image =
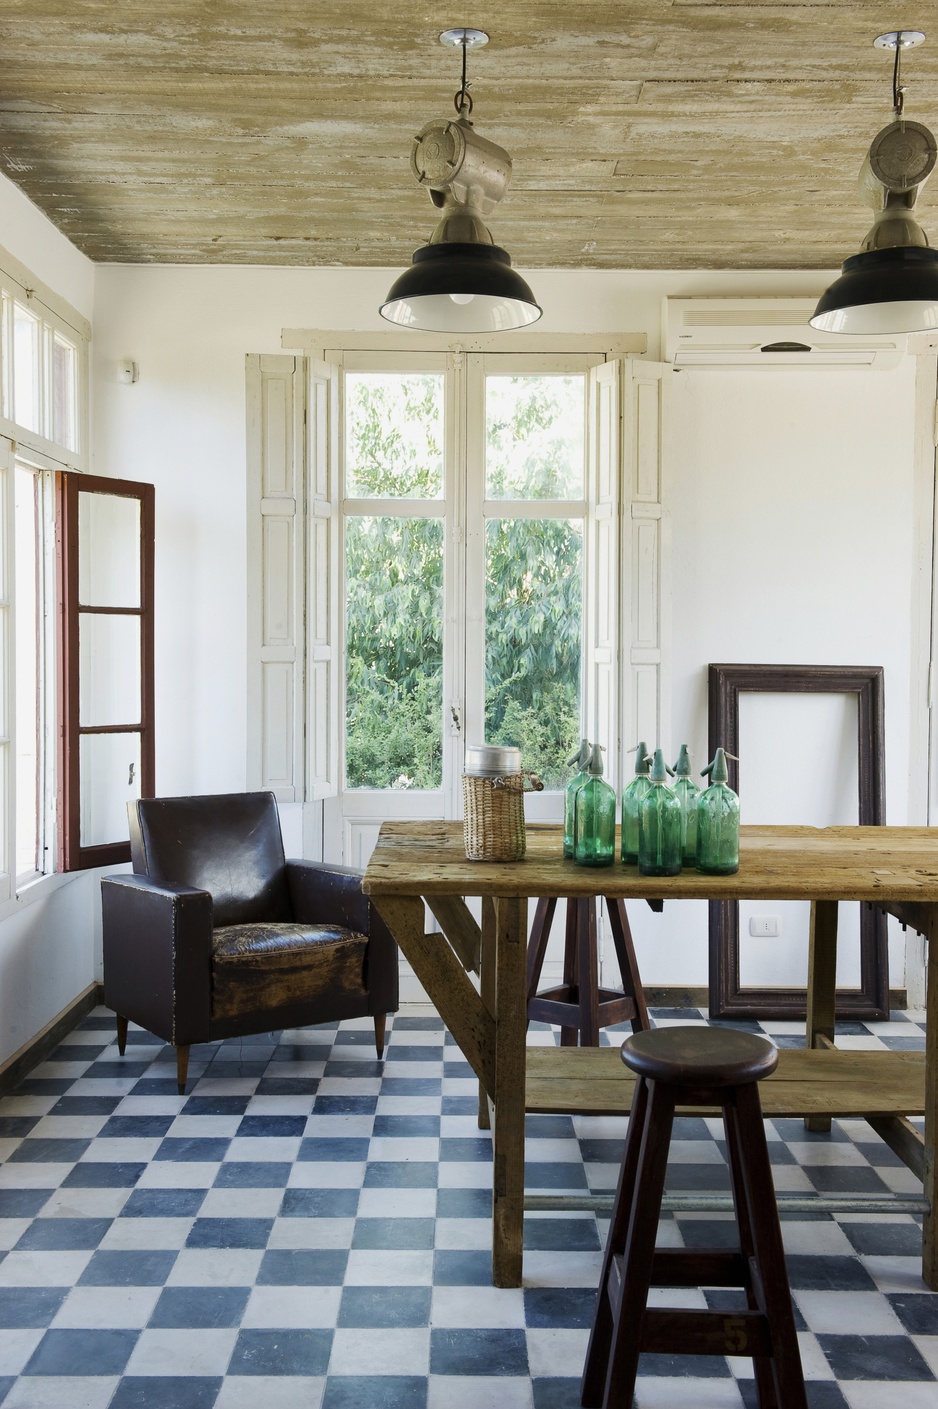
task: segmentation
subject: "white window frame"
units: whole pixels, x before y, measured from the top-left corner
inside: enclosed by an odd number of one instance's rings
[[[56,769],[55,764],[56,692],[54,488],[52,473],[63,468],[82,471],[88,464],[88,409],[90,324],[8,252],[0,248],[0,291],[5,312],[0,319],[0,496],[0,780],[0,921],[71,880],[73,875],[55,872]],[[39,758],[40,840],[46,868],[16,881],[15,639],[15,556],[14,509],[15,471],[17,464],[40,475],[41,548],[39,693],[41,713]],[[39,408],[41,431],[33,431],[2,414],[3,406],[12,406],[12,301],[16,300],[40,320]],[[57,332],[75,348],[74,402],[76,447],[58,445],[52,437],[52,345]]]
[[[0,247],[0,293],[8,297],[1,302],[4,310],[0,332],[0,433],[15,441],[19,450],[29,451],[29,462],[43,468],[64,468],[81,471],[88,468],[89,412],[89,351],[91,328],[87,320],[34,277],[11,255]],[[41,433],[20,425],[3,413],[3,408],[12,406],[12,358],[6,353],[12,344],[12,303],[10,299],[20,303],[41,321],[39,387]],[[76,448],[69,448],[56,443],[52,436],[52,345],[57,332],[77,350],[74,381]]]
[[[613,359],[645,351],[644,334],[614,336],[519,334],[463,338],[459,344],[431,335],[327,333],[286,329],[282,345],[303,350],[307,356],[248,357],[249,679],[248,775],[250,786],[274,786],[281,801],[305,802],[303,829],[314,855],[321,842],[321,800],[336,792],[340,778],[335,737],[317,741],[315,715],[328,719],[330,736],[335,736],[342,722],[336,667],[340,632],[336,587],[339,579],[339,366],[346,358],[362,366],[358,354],[389,354],[538,353],[574,358],[585,353]],[[603,642],[592,636],[583,680],[590,690],[586,719],[591,728],[612,730],[606,764],[617,782],[619,748],[629,748],[637,728],[655,737],[669,719],[666,483],[661,465],[663,430],[662,400],[668,369],[629,356],[625,361],[625,376],[591,406],[588,433],[591,478],[598,476],[597,455],[612,453],[621,508],[610,502],[618,545],[620,591]],[[291,618],[277,643],[265,639],[265,556],[260,525],[272,510],[289,519],[295,544],[287,580],[272,590],[288,607]],[[279,691],[290,704],[281,711],[291,738],[269,743],[264,674],[278,651],[284,661],[275,668],[294,684]],[[264,764],[268,757],[289,763],[288,776],[272,777]],[[279,378],[290,390],[271,399],[262,387]],[[292,567],[302,559],[310,576],[308,586],[299,582]],[[286,421],[278,436],[271,433],[272,406]],[[307,768],[306,755],[330,761],[320,769]],[[295,404],[308,384],[309,413]],[[307,524],[311,528],[308,560],[301,548]],[[309,630],[309,662],[301,665]],[[306,498],[310,517],[299,513]],[[272,499],[270,483],[282,486]],[[270,471],[270,459],[285,461]]]

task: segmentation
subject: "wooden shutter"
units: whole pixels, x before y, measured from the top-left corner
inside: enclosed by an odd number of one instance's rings
[[[338,519],[339,367],[331,363],[315,360],[310,367],[309,416],[310,482],[308,519],[309,529],[309,669],[310,724],[309,799],[316,800],[335,795],[338,788],[338,673],[337,650],[338,624]]]
[[[248,787],[270,789],[282,803],[305,799],[305,487],[304,483],[306,399],[305,359],[281,355],[250,355],[246,358],[248,533],[248,740],[247,773]]]
[[[14,564],[14,446],[6,437],[0,437],[0,901],[12,898],[14,885],[16,820],[15,809],[15,760],[13,734],[15,710],[14,677],[15,650],[13,600]]]
[[[58,869],[67,871],[129,861],[125,801],[155,794],[154,701],[154,490],[152,485],[62,471],[56,475],[56,553],[58,612],[57,651],[58,734],[59,742],[57,789]]]
[[[625,749],[643,739],[649,746],[670,746],[670,690],[666,647],[669,625],[667,580],[669,540],[663,446],[665,392],[672,369],[664,364],[646,363],[636,359],[626,362],[625,377],[623,531],[622,616],[623,649],[622,722]]]
[[[585,730],[588,738],[604,746],[604,773],[615,787],[620,776],[617,706],[619,664],[618,595],[619,516],[618,505],[621,479],[623,363],[614,359],[591,369],[588,375],[587,490],[590,509],[587,520],[585,616]]]

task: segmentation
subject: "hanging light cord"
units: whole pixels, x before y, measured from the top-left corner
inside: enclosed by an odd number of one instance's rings
[[[469,84],[467,80],[467,62],[468,40],[465,30],[461,41],[462,55],[462,65],[461,86],[454,98],[454,104],[459,117],[469,121],[473,108],[473,100],[469,91]]]
[[[905,90],[900,81],[900,61],[902,46],[903,31],[898,31],[896,39],[893,75],[893,105],[896,118],[901,120],[903,115],[904,98]]]

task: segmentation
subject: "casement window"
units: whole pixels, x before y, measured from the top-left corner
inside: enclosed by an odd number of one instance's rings
[[[85,321],[35,282],[13,258],[0,251],[0,901],[8,901],[37,878],[55,869],[55,762],[56,745],[55,644],[56,607],[54,478],[58,471],[81,469],[86,462],[87,348],[91,330]]]
[[[0,250],[0,902],[10,901],[43,874],[129,858],[124,800],[152,787],[152,487],[88,477],[87,425],[89,324]]]
[[[251,785],[273,787],[281,800],[317,804],[321,849],[331,859],[362,865],[383,819],[460,817],[464,742],[515,742],[548,784],[545,792],[528,798],[528,817],[559,818],[566,758],[583,732],[605,746],[606,773],[619,784],[621,755],[640,736],[657,739],[666,697],[663,488],[661,462],[661,367],[581,352],[327,351],[318,357],[248,357],[249,573],[249,777]]]
[[[155,778],[153,672],[154,486],[93,475],[58,474],[56,495],[58,628],[57,656],[59,735],[57,806],[59,870],[75,870],[130,860],[126,802],[153,794]]]

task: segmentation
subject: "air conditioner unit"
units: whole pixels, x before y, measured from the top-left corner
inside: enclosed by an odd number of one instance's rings
[[[900,363],[906,352],[907,335],[849,336],[820,332],[810,327],[808,321],[816,306],[813,299],[785,299],[665,298],[663,313],[663,342],[666,360],[676,368],[781,366],[891,369]]]

